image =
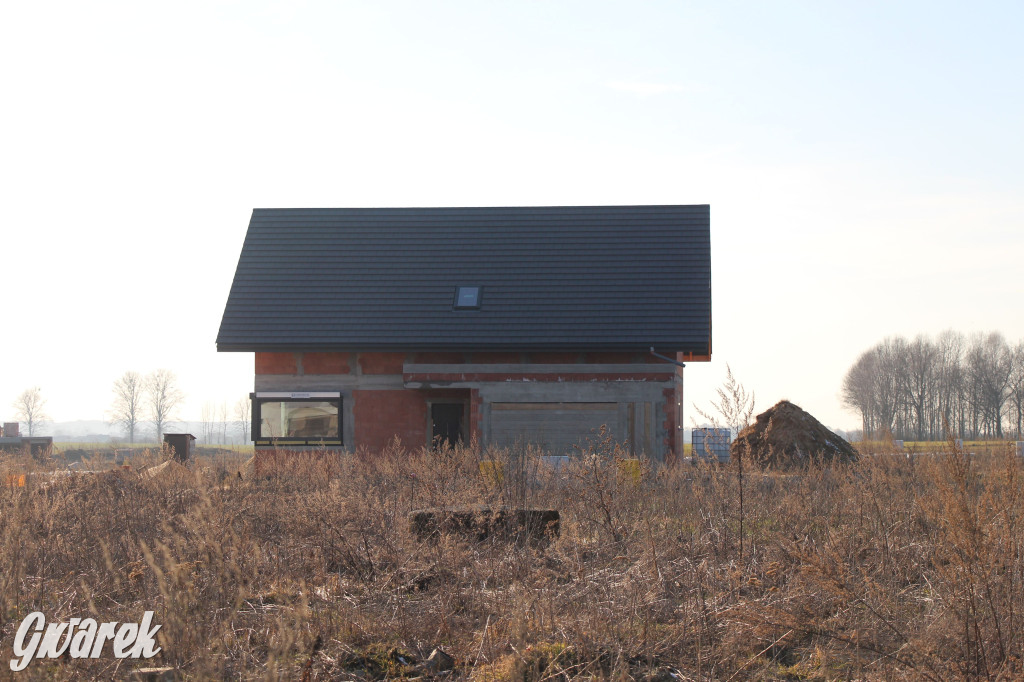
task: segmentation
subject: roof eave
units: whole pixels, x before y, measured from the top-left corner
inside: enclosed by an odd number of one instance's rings
[[[710,357],[709,344],[675,343],[612,344],[546,343],[477,343],[425,344],[419,345],[384,343],[346,344],[217,342],[217,352],[486,352],[490,351],[557,352],[575,351],[580,352],[648,352],[652,347],[659,353],[682,353],[697,357]]]

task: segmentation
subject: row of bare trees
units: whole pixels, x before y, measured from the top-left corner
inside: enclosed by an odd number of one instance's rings
[[[243,444],[249,441],[251,404],[248,397],[242,397],[235,403],[233,411],[233,421],[229,419],[227,402],[216,403],[208,402],[204,404],[201,414],[201,434],[202,442],[209,444],[226,444],[230,442],[229,427],[234,429]]]
[[[937,440],[952,434],[962,439],[1021,437],[1024,414],[1024,340],[1013,345],[997,332],[968,336],[950,329],[934,339],[920,335],[909,341],[902,337],[889,337],[863,353],[845,375],[842,391],[843,404],[860,415],[865,436],[892,433],[894,437],[909,440]]]
[[[145,375],[135,371],[127,371],[114,382],[112,389],[114,396],[109,412],[111,423],[122,427],[130,443],[134,443],[143,425],[151,423],[158,443],[171,423],[178,421],[176,411],[186,398],[178,386],[175,373],[166,369],[159,369]],[[200,421],[203,443],[229,443],[228,427],[237,432],[242,443],[248,442],[250,427],[250,400],[243,396],[234,406],[234,420],[229,423],[227,404],[205,403]],[[12,404],[15,418],[26,425],[28,436],[36,435],[41,425],[50,419],[45,410],[46,402],[39,387],[33,387],[22,392]]]
[[[158,443],[169,425],[177,420],[176,410],[184,401],[185,396],[178,386],[175,374],[171,370],[160,369],[146,375],[133,371],[128,371],[115,381],[113,387],[114,398],[110,411],[111,421],[124,429],[129,442],[134,442],[142,424],[152,424]],[[216,404],[208,402],[203,406],[200,425],[202,442],[209,444],[218,443],[225,444],[229,442],[228,430],[229,426],[227,403]],[[234,407],[234,427],[238,432],[243,443],[248,441],[250,424],[249,416],[250,406],[248,397],[239,400]]]
[[[160,441],[177,408],[184,400],[184,394],[177,385],[176,376],[171,370],[158,369],[145,376],[135,371],[127,371],[113,383],[114,398],[111,408],[112,422],[123,427],[130,442],[135,442],[135,437],[140,425],[147,422],[152,424],[156,433],[156,440]]]

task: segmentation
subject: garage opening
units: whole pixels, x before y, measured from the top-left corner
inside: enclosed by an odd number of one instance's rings
[[[617,440],[622,437],[619,419],[619,405],[615,403],[492,403],[490,415],[491,442],[499,446],[509,447],[519,444],[533,444],[553,455],[570,454],[577,444],[595,436],[602,426],[606,427]]]

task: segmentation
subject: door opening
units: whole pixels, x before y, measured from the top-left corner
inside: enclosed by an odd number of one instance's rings
[[[463,441],[464,435],[464,425],[465,403],[431,403],[430,412],[432,428],[432,446],[436,448],[444,442],[454,445]]]

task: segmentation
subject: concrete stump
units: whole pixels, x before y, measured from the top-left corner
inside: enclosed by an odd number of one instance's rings
[[[559,535],[560,514],[559,510],[474,506],[453,508],[430,508],[409,512],[410,531],[420,540],[432,539],[441,534],[459,535],[478,541],[483,541],[492,538],[508,541],[546,541]]]

